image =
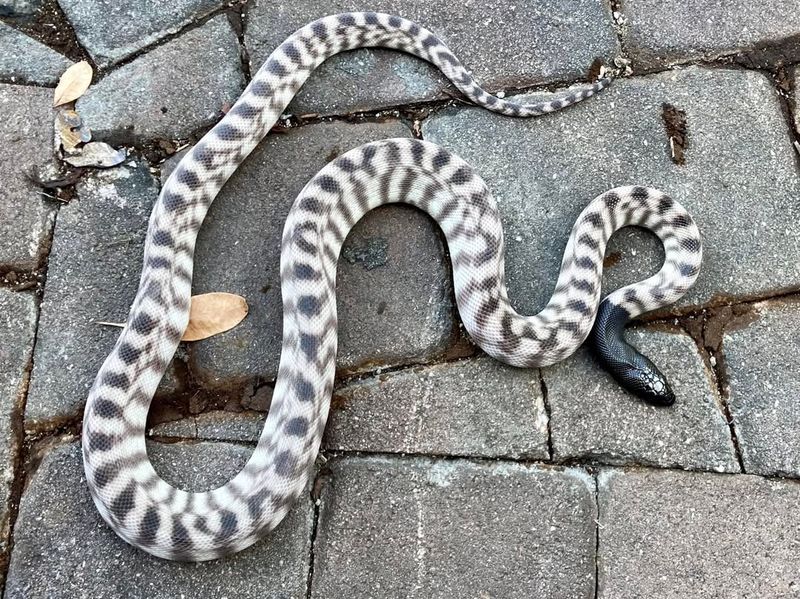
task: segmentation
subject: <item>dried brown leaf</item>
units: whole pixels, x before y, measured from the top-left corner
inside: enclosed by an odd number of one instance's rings
[[[71,102],[77,99],[85,93],[91,83],[93,72],[91,65],[85,61],[81,61],[72,65],[63,73],[55,90],[53,105],[54,107]]]
[[[231,329],[242,321],[248,313],[248,307],[246,301],[243,297],[234,294],[222,292],[216,292],[192,296],[191,301],[189,323],[182,339],[184,341],[195,341],[207,338]]]

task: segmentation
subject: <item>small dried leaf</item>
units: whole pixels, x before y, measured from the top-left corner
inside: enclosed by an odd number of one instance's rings
[[[111,146],[104,142],[90,142],[85,145],[77,149],[75,153],[65,156],[64,161],[76,167],[91,167],[106,168],[115,166],[121,163],[127,158],[127,152],[123,149],[116,150]]]
[[[87,61],[81,61],[72,65],[63,73],[55,90],[53,105],[54,107],[71,102],[77,99],[85,93],[91,83],[93,73],[92,68]]]
[[[243,297],[234,294],[222,292],[216,292],[192,296],[190,310],[189,322],[182,339],[184,341],[195,341],[207,338],[231,329],[242,321],[248,313],[248,307],[246,301]]]
[[[56,116],[56,127],[60,140],[60,145],[68,152],[74,150],[79,144],[88,143],[91,139],[91,132],[89,128],[84,125],[80,116],[75,110],[59,109]]]

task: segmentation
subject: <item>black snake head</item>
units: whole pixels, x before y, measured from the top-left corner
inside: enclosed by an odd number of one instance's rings
[[[632,361],[622,372],[615,373],[615,377],[624,388],[649,404],[657,406],[672,406],[676,399],[675,395],[665,376],[661,372],[647,357],[636,351],[636,356]]]
[[[666,378],[653,362],[624,339],[624,327],[631,318],[625,309],[605,300],[599,308],[595,324],[589,338],[589,342],[596,356],[606,369],[621,386],[650,405],[659,406],[670,406],[674,404],[676,397]]]

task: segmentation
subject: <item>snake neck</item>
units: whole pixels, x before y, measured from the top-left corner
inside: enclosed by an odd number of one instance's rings
[[[589,340],[593,352],[603,365],[623,388],[647,403],[658,406],[668,406],[674,404],[675,396],[666,378],[652,361],[627,342],[624,336],[624,329],[633,316],[625,308],[606,298],[601,304]]]

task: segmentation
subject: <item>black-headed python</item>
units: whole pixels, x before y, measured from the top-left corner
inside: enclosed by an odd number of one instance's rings
[[[518,367],[542,367],[569,357],[589,335],[600,359],[623,386],[652,403],[671,404],[675,397],[657,367],[624,341],[623,328],[632,317],[676,301],[691,287],[699,272],[702,252],[699,233],[690,215],[676,202],[657,190],[641,187],[617,187],[595,198],[579,216],[568,240],[555,290],[546,307],[535,316],[520,316],[510,305],[505,285],[503,232],[496,204],[482,179],[459,157],[431,143],[414,139],[391,139],[367,144],[346,153],[323,168],[304,188],[291,209],[283,231],[280,268],[284,316],[281,358],[272,403],[257,447],[242,471],[226,484],[208,492],[192,493],[173,488],[154,471],[145,447],[145,426],[150,402],[188,324],[195,240],[210,204],[229,177],[269,131],[310,74],[325,59],[340,52],[362,47],[387,47],[413,54],[434,64],[472,103],[506,116],[529,117],[553,112],[594,95],[610,82],[605,79],[547,102],[520,104],[488,94],[437,37],[415,23],[396,16],[366,12],[325,17],[298,30],[275,50],[228,113],[180,162],[164,186],[150,218],[140,284],[126,324],[114,348],[102,366],[88,397],[83,424],[83,455],[88,486],[101,515],[122,539],[155,555],[173,560],[208,560],[243,550],[279,524],[305,487],[320,446],[334,382],[337,335],[335,288],[338,255],[347,233],[364,214],[379,205],[400,202],[419,207],[436,220],[446,237],[453,267],[454,287],[461,320],[474,341],[487,353],[504,362]],[[614,231],[633,224],[655,231],[665,246],[665,262],[657,275],[609,294],[600,305],[602,263],[607,241]]]

